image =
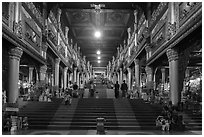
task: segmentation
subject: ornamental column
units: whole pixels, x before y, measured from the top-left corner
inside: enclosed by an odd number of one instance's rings
[[[31,83],[33,79],[33,73],[34,67],[29,67],[29,83]]]
[[[179,101],[180,101],[179,83],[179,68],[178,68],[179,66],[178,61],[179,57],[178,55],[178,51],[174,49],[168,49],[166,53],[168,58],[169,64],[169,68],[170,84],[170,100],[171,100],[173,105],[177,106]]]
[[[117,79],[119,85],[120,83],[120,72],[117,72]]]
[[[128,74],[128,90],[131,90],[131,68],[127,68]]]
[[[40,67],[40,80],[41,82],[45,82],[45,78],[47,69],[47,67],[48,66],[44,65]]]
[[[22,26],[21,15],[21,11],[22,3],[20,2],[15,2],[15,7],[14,11],[15,9],[14,18],[14,26],[13,30],[14,28],[14,32],[18,37],[22,38]]]
[[[74,70],[74,80],[72,81],[77,82],[77,67],[75,67]]]
[[[150,46],[146,46],[145,48],[146,52],[146,60],[148,60],[151,56],[151,50]]]
[[[77,72],[77,84],[79,87],[80,81],[80,72]]]
[[[67,87],[67,73],[68,67],[65,67],[64,70],[63,74],[64,72],[64,89],[68,88]]]
[[[60,58],[56,58],[55,61],[55,73],[54,77],[55,81],[54,79],[55,85],[55,86],[57,89],[58,91],[59,85],[59,70]]]
[[[16,102],[18,98],[19,93],[18,89],[19,73],[19,65],[20,59],[23,53],[23,50],[19,47],[14,47],[16,48],[11,48],[9,52],[9,63],[8,84],[9,85],[8,88],[8,94],[7,92],[8,96],[7,96],[8,98],[8,103],[16,103]]]
[[[139,59],[135,59],[137,60],[134,60],[135,66],[135,83],[138,90],[139,90],[140,84],[140,79],[139,66]]]
[[[73,72],[69,74],[69,81],[73,82]]]
[[[114,76],[114,83],[116,83],[117,79],[117,73],[115,71]]]
[[[152,81],[153,77],[153,71],[151,67],[147,66],[146,65],[145,69],[147,76],[147,81]]]
[[[151,67],[147,66],[146,65],[145,69],[147,76],[147,87],[148,85],[149,89],[153,89],[153,80],[152,82],[153,78],[153,71]]]
[[[124,83],[123,82],[123,72],[121,67],[120,69],[120,84]]]
[[[162,81],[161,81],[164,86],[165,82],[165,67],[161,68],[162,77]]]

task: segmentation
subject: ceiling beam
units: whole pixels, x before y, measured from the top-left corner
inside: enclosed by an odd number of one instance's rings
[[[114,9],[114,7],[111,7],[111,9],[102,9],[101,8],[100,13],[109,13],[116,12],[125,13],[129,13],[133,12],[133,10],[127,9],[126,8],[122,9]],[[64,9],[68,12],[87,12],[96,13],[95,10],[96,9],[90,9],[91,7],[87,9],[86,10],[83,6],[83,10],[81,7],[78,9],[72,9],[68,7],[64,6],[59,7],[62,9]],[[82,6],[80,4],[77,6]]]
[[[114,40],[119,41],[120,40],[121,42],[122,37],[116,37],[110,36],[112,37],[104,37],[99,40]],[[77,40],[96,40],[96,38],[95,37],[85,36],[83,37],[79,36],[81,37],[76,37]]]
[[[91,25],[83,24],[74,24],[73,26],[73,24],[69,26],[70,28],[75,29],[80,29],[91,30],[95,30],[95,27]],[[115,29],[120,30],[127,29],[127,26],[121,25],[116,25],[118,26],[114,25],[110,25],[112,26],[100,26],[100,30],[104,31],[105,30],[111,30]]]

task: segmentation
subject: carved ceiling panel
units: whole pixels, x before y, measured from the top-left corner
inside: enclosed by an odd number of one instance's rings
[[[72,31],[78,46],[81,48],[82,54],[86,56],[86,59],[92,63],[92,65],[96,67],[100,66],[101,67],[105,67],[112,58],[112,56],[115,56],[117,52],[117,47],[121,44],[122,44],[124,37],[124,32],[126,32],[128,27],[128,23],[130,19],[131,13],[133,17],[133,9],[132,11],[128,10],[120,10],[104,9],[99,13],[97,12],[93,9],[67,9],[63,11],[67,12],[66,13],[67,20],[69,24],[70,31]],[[102,37],[98,39],[97,40],[94,36],[94,31],[99,29],[101,31],[102,35]],[[97,57],[96,53],[97,49],[101,50],[101,62],[99,65],[97,62]]]
[[[70,11],[66,12],[67,17],[71,25],[79,25],[79,26],[83,25],[87,25],[91,26],[92,24],[92,17],[91,12],[86,12],[82,10],[72,10],[74,11]]]
[[[105,26],[126,26],[128,22],[129,16],[130,18],[130,13],[118,12],[108,12],[105,19]]]

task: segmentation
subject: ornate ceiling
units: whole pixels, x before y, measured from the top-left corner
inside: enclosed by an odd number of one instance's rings
[[[86,60],[90,62],[94,67],[105,67],[108,65],[108,61],[111,61],[113,56],[116,56],[117,51],[117,47],[121,44],[123,44],[124,38],[128,37],[127,36],[127,28],[133,23],[134,19],[134,10],[136,9],[135,5],[138,3],[112,3],[114,2],[106,3],[85,3],[61,3],[57,5],[62,9],[62,13],[64,14],[65,19],[68,24],[66,25],[69,26],[69,31],[73,36],[74,40],[80,48],[83,56],[86,56]],[[96,62],[98,61],[96,51],[101,50],[101,63]],[[102,35],[100,38],[95,38],[94,34],[96,30],[100,31]],[[95,6],[100,5],[98,4],[102,4],[100,8]],[[91,4],[96,4],[94,5]]]
[[[64,9],[69,25],[69,27],[73,34],[77,43],[81,50],[83,55],[85,55],[87,60],[89,60],[92,65],[96,67],[105,67],[109,63],[107,62],[112,60],[112,56],[116,55],[117,48],[122,42],[126,34],[127,28],[131,18],[133,11],[129,10],[118,10],[104,9],[100,11],[99,12],[94,9]],[[97,63],[97,57],[98,55],[96,53],[97,49],[101,51],[101,64]],[[95,38],[94,34],[96,30],[100,31],[102,35],[100,38]]]

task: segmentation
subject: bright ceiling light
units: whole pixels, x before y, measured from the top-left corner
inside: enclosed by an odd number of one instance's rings
[[[99,59],[101,59],[100,55],[98,58]]]
[[[98,50],[97,53],[98,55],[101,54],[100,50]]]
[[[99,61],[98,59],[98,63],[101,63],[100,59]]]
[[[96,38],[100,38],[101,36],[101,35],[100,31],[96,31],[94,35],[95,35]]]

